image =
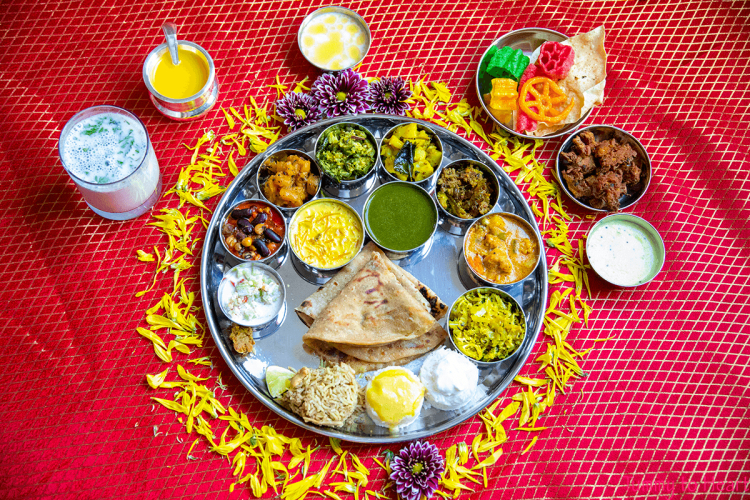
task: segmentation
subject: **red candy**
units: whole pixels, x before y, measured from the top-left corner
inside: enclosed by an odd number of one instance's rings
[[[539,57],[537,63],[543,71],[545,76],[553,80],[560,80],[565,78],[570,70],[574,63],[575,53],[572,47],[558,42],[546,42],[541,45]]]
[[[517,114],[516,131],[523,133],[526,131],[532,132],[536,130],[538,125],[537,121],[531,118],[519,108]],[[545,74],[541,68],[535,64],[529,64],[523,74],[519,82],[519,90],[522,88],[524,83],[531,78],[538,76],[545,76]],[[530,107],[532,110],[537,111],[535,107]]]

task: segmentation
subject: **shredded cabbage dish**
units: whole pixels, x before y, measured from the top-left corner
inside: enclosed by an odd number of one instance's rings
[[[496,292],[476,289],[462,296],[453,307],[449,320],[450,333],[456,346],[466,355],[478,361],[489,362],[501,360],[511,355],[520,347],[525,335],[525,319],[521,310],[512,302]]]

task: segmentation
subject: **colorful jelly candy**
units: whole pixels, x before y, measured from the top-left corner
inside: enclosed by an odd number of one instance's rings
[[[522,109],[517,109],[517,116],[516,131],[523,133],[523,132],[527,131],[531,132],[536,130],[538,125],[537,121],[528,116]],[[525,70],[519,82],[519,89],[522,88],[524,83],[531,78],[539,76],[544,76],[543,70],[535,64],[530,64]],[[535,109],[534,107],[530,107],[530,109]]]
[[[497,78],[492,80],[492,85],[490,107],[496,110],[503,110],[505,111],[517,109],[517,101],[518,97],[517,86],[517,82],[511,79]]]
[[[575,54],[574,50],[571,46],[562,44],[558,42],[546,42],[541,45],[539,57],[536,64],[544,71],[545,76],[553,80],[560,80],[565,78],[570,70],[574,63]]]
[[[530,60],[522,51],[505,46],[495,52],[491,60],[488,62],[486,70],[488,74],[495,78],[509,78],[517,81],[522,75],[524,71],[529,64]]]

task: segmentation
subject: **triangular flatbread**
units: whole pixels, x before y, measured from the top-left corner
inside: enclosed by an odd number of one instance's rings
[[[432,328],[435,321],[423,305],[410,294],[389,269],[384,259],[378,253],[374,253],[371,259],[331,301],[315,320],[309,330],[303,337],[303,341],[316,340],[331,343],[339,343],[360,346],[370,346],[386,344],[398,341],[413,339],[422,335]]]
[[[333,364],[338,363],[345,363],[353,368],[356,373],[361,373],[379,370],[389,366],[402,366],[421,357],[423,354],[417,354],[407,357],[385,362],[370,362],[359,359],[342,352],[337,349],[330,344],[316,340],[312,340],[303,344],[304,349],[311,354],[316,356],[327,363]]]
[[[447,311],[447,305],[439,299],[437,295],[428,287],[402,268],[391,261],[385,255],[374,243],[370,241],[356,257],[335,276],[294,309],[302,321],[309,327],[323,310],[341,291],[362,268],[372,259],[373,255],[378,254],[386,264],[388,268],[411,295],[429,311],[433,318],[437,320],[443,317]]]
[[[366,362],[381,363],[387,363],[400,359],[417,355],[421,355],[429,352],[441,344],[447,337],[447,333],[438,323],[434,323],[433,327],[421,336],[411,339],[398,341],[388,344],[373,346],[356,346],[347,344],[333,343],[329,344],[343,353]]]

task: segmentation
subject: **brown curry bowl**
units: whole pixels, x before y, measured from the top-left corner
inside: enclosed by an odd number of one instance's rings
[[[624,210],[632,206],[644,196],[650,184],[652,176],[652,167],[650,158],[645,148],[638,139],[629,133],[617,127],[606,125],[593,125],[584,128],[567,138],[561,146],[556,157],[556,176],[564,192],[576,204],[591,211],[607,213],[611,211],[606,208],[596,208],[586,201],[575,197],[568,183],[562,174],[565,166],[563,162],[568,163],[563,158],[563,153],[570,153],[573,149],[573,140],[585,132],[590,131],[597,141],[614,138],[630,146],[637,153],[636,160],[640,163],[641,171],[640,184],[633,190],[619,197],[619,211]]]
[[[510,287],[523,281],[531,275],[538,266],[541,259],[542,251],[542,240],[541,236],[528,221],[515,214],[500,212],[495,212],[486,214],[475,221],[471,226],[464,237],[462,253],[462,258],[465,262],[472,280],[483,286],[494,287]],[[525,231],[536,244],[537,252],[533,265],[528,267],[527,271],[520,274],[511,281],[505,282],[493,281],[483,275],[472,266],[467,251],[477,225],[486,224],[488,219],[494,215],[498,215],[511,220]]]

